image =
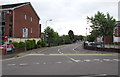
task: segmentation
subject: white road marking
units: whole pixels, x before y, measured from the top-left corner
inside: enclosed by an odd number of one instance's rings
[[[45,64],[46,64],[46,62],[42,63]]]
[[[60,51],[60,49],[57,50]]]
[[[8,64],[8,66],[15,66],[17,64]]]
[[[109,59],[103,59],[103,61],[112,61]]]
[[[55,62],[58,63],[63,63],[61,62]]]
[[[38,63],[33,63],[36,64],[41,64],[37,62]]]
[[[100,61],[100,59],[92,59],[95,61]]]
[[[75,62],[79,62],[81,60],[76,60],[72,58],[70,58],[71,60]]]
[[[90,62],[92,60],[87,59],[83,61],[87,62]]]
[[[58,52],[61,54],[63,52]]]
[[[22,63],[18,65],[22,66],[27,66],[29,64],[25,63]]]
[[[78,51],[74,50],[80,46],[81,45],[77,46],[72,50],[75,51],[76,51],[76,53],[80,51]]]
[[[119,59],[112,59],[115,61],[120,61]]]

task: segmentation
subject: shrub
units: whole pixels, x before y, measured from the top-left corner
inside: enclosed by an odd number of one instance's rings
[[[37,43],[37,47],[40,48],[41,46],[41,41],[40,39]]]
[[[26,43],[26,47],[28,51],[29,50],[32,49],[30,40],[28,40],[24,43]]]
[[[19,43],[19,47],[25,47],[25,42],[20,41]]]
[[[37,48],[36,40],[33,39],[34,47],[35,48]]]
[[[13,44],[15,47],[19,47],[19,43],[14,41],[10,43]]]
[[[46,46],[46,44],[42,39],[41,44],[41,46],[44,47]]]
[[[31,44],[31,49],[34,49],[34,41],[33,40],[29,40],[29,41]]]

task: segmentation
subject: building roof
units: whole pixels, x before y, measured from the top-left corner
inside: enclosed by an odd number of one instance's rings
[[[36,15],[39,19],[40,19],[36,12],[32,6],[30,2],[23,2],[25,3],[20,3],[12,4],[0,5],[0,7],[2,7],[2,9],[0,9],[1,10],[12,10],[23,6],[29,4]]]
[[[116,26],[120,26],[120,21],[116,21]]]
[[[1,5],[2,7],[2,9],[6,9],[13,8],[20,6],[24,4],[30,4],[30,2],[24,2],[26,3],[21,3],[13,4]]]

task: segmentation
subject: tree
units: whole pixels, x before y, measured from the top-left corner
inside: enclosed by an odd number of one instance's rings
[[[58,33],[56,32],[54,32],[54,37],[53,41],[54,39],[54,44],[55,44],[59,45],[60,41],[60,37]]]
[[[103,40],[104,38],[104,36],[108,36],[113,35],[113,29],[115,26],[116,20],[111,16],[110,15],[108,12],[107,15],[103,14],[103,13],[98,11],[98,13],[93,16],[95,17],[91,16],[93,17],[87,17],[88,21],[89,22],[93,24],[90,26],[93,30],[92,29],[91,35],[95,37],[102,36],[103,36]]]
[[[73,42],[74,40],[74,32],[71,30],[69,30],[68,34],[71,41]]]
[[[54,30],[52,28],[48,27],[44,30],[46,41],[49,45],[50,47],[51,44],[52,39],[53,41],[54,35]]]
[[[84,37],[85,36],[79,35],[74,35],[74,40],[76,41],[77,40],[81,40],[82,41]]]
[[[50,27],[48,27],[44,30],[46,41],[50,47],[52,43],[53,44],[55,45],[59,43],[60,38],[58,33],[57,32],[53,32],[55,31]]]
[[[68,35],[62,35],[60,38],[62,43],[65,44],[71,44],[71,41]]]

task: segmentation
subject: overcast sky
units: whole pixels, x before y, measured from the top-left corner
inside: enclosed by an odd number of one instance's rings
[[[54,30],[55,31],[59,33],[60,35],[67,34],[69,30],[73,30],[74,34],[77,35],[86,35],[86,27],[90,28],[89,27],[89,25],[87,23],[86,17],[88,16],[90,17],[94,15],[98,11],[103,12],[104,14],[108,13],[112,16],[117,20],[118,20],[118,1],[120,0],[0,0],[0,5],[7,4],[17,3],[26,2],[31,2],[32,5],[35,10],[39,16],[41,20],[40,21],[41,25],[42,23],[42,33],[46,27],[47,26],[49,26],[53,28]],[[52,21],[47,22],[47,25],[46,25],[46,21],[50,19],[52,19]],[[89,32],[88,30],[87,32]]]

